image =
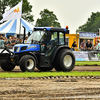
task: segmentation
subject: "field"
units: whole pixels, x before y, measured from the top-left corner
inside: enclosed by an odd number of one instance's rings
[[[56,72],[54,69],[50,72],[41,72],[36,69],[35,68],[35,72],[30,73],[28,72],[22,73],[18,66],[11,72],[4,72],[4,71],[0,69],[0,100],[39,100],[91,100],[99,100],[100,98],[100,69],[99,62],[87,62],[89,63],[85,62],[77,62],[75,68],[70,72]],[[88,66],[83,66],[85,63],[85,65],[87,64]],[[96,66],[92,66],[91,63],[94,65]],[[78,65],[81,64],[82,64],[82,66]],[[98,67],[97,65],[98,63]]]
[[[86,66],[90,65],[94,66],[97,65],[95,66],[100,65],[100,61],[76,61],[75,65],[81,65],[79,66],[83,65]]]
[[[52,71],[48,72],[42,72],[35,70],[36,71],[31,73],[29,72],[23,72],[25,73],[21,72],[21,71],[18,66],[14,71],[10,72],[6,72],[2,71],[0,74],[0,78],[10,78],[8,77],[13,78],[19,77],[17,78],[25,77],[23,78],[30,77],[37,77],[52,76],[88,76],[95,75],[93,76],[100,75],[100,73],[97,71],[99,71],[99,67],[98,67],[100,64],[100,63],[98,60],[97,62],[93,61],[84,61],[86,62],[83,61],[79,62],[78,60],[75,65],[78,67],[73,68],[76,70],[69,72],[58,72],[53,69]],[[91,67],[91,65],[94,66],[95,64],[95,67]],[[16,70],[17,68],[17,72]],[[91,71],[92,69],[92,73]],[[83,66],[85,67],[82,67]],[[89,67],[86,67],[87,66]]]
[[[64,79],[25,79],[27,80],[20,79],[4,80],[0,80],[0,100],[32,100],[79,100],[94,99],[99,100],[100,98],[100,79],[81,79],[73,78],[75,79],[70,78],[66,78]]]

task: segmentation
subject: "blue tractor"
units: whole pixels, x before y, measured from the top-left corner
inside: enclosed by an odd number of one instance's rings
[[[45,27],[35,27],[32,32],[32,34],[29,34],[29,36],[27,40],[22,44],[17,44],[13,47],[13,51],[10,51],[6,46],[5,48],[0,54],[0,60],[1,68],[5,71],[11,71],[15,68],[16,64],[18,66],[20,66],[20,68],[23,72],[27,71],[29,72],[33,72],[35,68],[39,69],[41,71],[49,71],[55,68],[55,70],[60,71],[70,71],[74,68],[75,64],[75,57],[73,53],[68,46],[67,44],[66,46],[66,40],[65,35],[68,34],[69,34],[69,32],[68,28],[63,28]],[[4,53],[5,49],[7,52],[8,53]]]

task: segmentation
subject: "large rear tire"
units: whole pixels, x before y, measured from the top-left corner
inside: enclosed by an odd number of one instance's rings
[[[5,71],[12,71],[15,67],[16,66],[10,63],[1,63],[1,68]]]
[[[55,70],[59,72],[60,71],[62,71],[61,67],[59,67],[57,60],[57,58],[56,58],[53,64],[53,65],[55,69]]]
[[[68,72],[72,70],[75,66],[75,57],[71,50],[65,49],[63,49],[60,51],[59,52],[56,59],[57,66],[55,66],[55,69],[58,71],[68,71]]]
[[[33,72],[36,66],[36,61],[34,57],[30,55],[27,55],[23,56],[20,60],[19,65],[20,63],[20,68],[23,72],[28,71],[29,72]]]

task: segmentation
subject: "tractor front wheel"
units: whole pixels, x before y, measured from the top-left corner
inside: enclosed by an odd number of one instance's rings
[[[1,63],[1,68],[5,71],[12,71],[15,67],[16,66],[11,63]]]
[[[23,72],[28,71],[29,72],[33,72],[36,66],[36,61],[34,57],[30,55],[25,55],[20,59],[20,63],[18,64],[20,64],[20,68]]]

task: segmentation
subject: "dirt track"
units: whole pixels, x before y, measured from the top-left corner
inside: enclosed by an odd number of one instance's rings
[[[77,100],[84,99],[100,99],[100,79],[56,79],[48,80],[50,79],[43,80],[41,79],[37,80],[33,79],[35,80],[0,80],[0,100],[5,99],[14,99],[35,100],[44,100],[60,100],[73,99]]]
[[[76,67],[72,70],[75,71],[100,71],[100,66],[74,66]],[[11,72],[21,72],[20,68],[19,67],[18,65],[16,68],[15,66],[15,69]],[[0,67],[0,72],[6,72],[4,71],[3,71]],[[37,69],[35,69],[35,71],[40,71]],[[55,71],[55,69],[54,69],[51,71]]]
[[[29,100],[67,100],[69,99],[74,100],[78,100],[83,99],[81,100],[90,99],[88,100],[93,99],[100,100],[100,77],[99,79],[95,79],[89,78],[88,79],[84,78],[75,78],[68,77],[70,78],[52,79],[24,79],[26,80],[20,79],[5,80],[1,79],[0,82],[0,100],[5,100],[3,99],[12,100],[22,100],[20,99]],[[89,71],[89,67],[90,67],[90,69],[100,70],[99,66],[94,66],[94,68],[90,66],[87,66],[84,70],[84,66],[80,68],[78,65],[74,70],[77,70],[82,71],[88,69]],[[16,68],[13,72],[20,72],[20,69]],[[0,71],[3,72],[1,69]]]

